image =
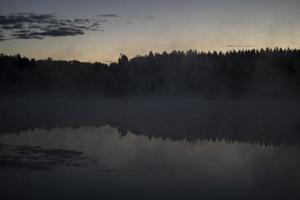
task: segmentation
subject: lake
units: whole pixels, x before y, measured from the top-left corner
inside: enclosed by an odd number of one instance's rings
[[[5,116],[1,122],[0,147],[0,199],[177,199],[300,199],[300,187],[299,108],[298,103],[281,100],[275,101],[208,100],[190,99],[179,99],[118,100],[114,99],[104,100],[95,99],[85,100],[32,99],[27,101],[16,99],[8,101],[2,99],[1,108]]]

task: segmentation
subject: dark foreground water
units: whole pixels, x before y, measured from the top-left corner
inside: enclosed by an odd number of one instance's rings
[[[160,198],[177,199],[214,199],[235,198],[246,199],[251,198],[274,199],[298,199],[300,195],[300,149],[296,147],[278,147],[243,144],[228,144],[223,141],[217,142],[198,141],[194,142],[153,139],[143,136],[137,136],[131,133],[122,137],[115,128],[105,126],[100,128],[87,127],[76,129],[69,128],[55,129],[48,131],[38,129],[17,134],[5,134],[0,137],[2,144],[0,158],[1,166],[0,171],[1,199],[129,199],[156,199]]]
[[[297,103],[276,102],[272,104],[265,102],[202,102],[186,101],[174,102],[165,100],[159,103],[130,103],[107,104],[97,107],[94,101],[70,105],[72,103],[56,103],[48,108],[42,105],[52,105],[48,102],[33,103],[31,107],[8,103],[2,109],[7,116],[1,120],[2,130],[0,137],[0,199],[108,199],[300,199],[300,188],[299,108]],[[60,109],[53,110],[55,106]]]

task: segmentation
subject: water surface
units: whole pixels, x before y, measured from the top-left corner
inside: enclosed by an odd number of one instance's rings
[[[35,129],[14,133],[0,134],[1,147],[0,152],[0,193],[1,199],[254,199],[299,199],[300,193],[300,148],[296,145],[262,145],[225,139],[221,138],[214,142],[208,138],[189,141],[184,139],[176,140],[137,134],[132,131],[121,134],[118,129],[108,125],[100,127],[90,127],[70,128]]]

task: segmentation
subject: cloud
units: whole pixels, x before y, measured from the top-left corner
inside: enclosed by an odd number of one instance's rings
[[[68,27],[60,27],[51,29],[47,30],[45,30],[41,32],[26,31],[26,30],[17,31],[16,33],[12,34],[15,38],[24,39],[42,39],[47,36],[52,37],[57,37],[70,36],[83,35],[84,33],[84,31],[80,29]]]
[[[53,14],[45,14],[23,13],[16,13],[18,14],[0,15],[0,41],[11,39],[42,39],[46,37],[62,37],[82,35],[89,31],[104,31],[100,27],[100,23],[106,20],[82,19],[78,18],[74,19],[64,19],[60,18]],[[5,38],[3,32],[7,34]]]
[[[105,17],[114,18],[120,17],[116,14],[101,14],[97,16],[101,17]]]
[[[54,21],[55,17],[53,14],[44,14],[40,15],[31,13],[16,13],[18,14],[4,15],[0,15],[0,25],[13,25],[21,23],[42,23]]]
[[[3,25],[1,28],[5,30],[18,29],[23,29],[24,28],[23,24],[19,23],[15,23],[17,24]]]

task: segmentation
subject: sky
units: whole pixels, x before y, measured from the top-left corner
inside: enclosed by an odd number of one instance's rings
[[[7,54],[18,54],[32,58],[42,59],[50,57],[61,60],[76,60],[93,62],[98,61],[108,63],[117,60],[121,53],[130,57],[147,54],[151,51],[157,52],[194,49],[200,51],[224,51],[234,49],[246,49],[272,47],[283,47],[300,48],[300,11],[300,0],[294,0],[154,0],[49,0],[0,0],[0,53]]]

